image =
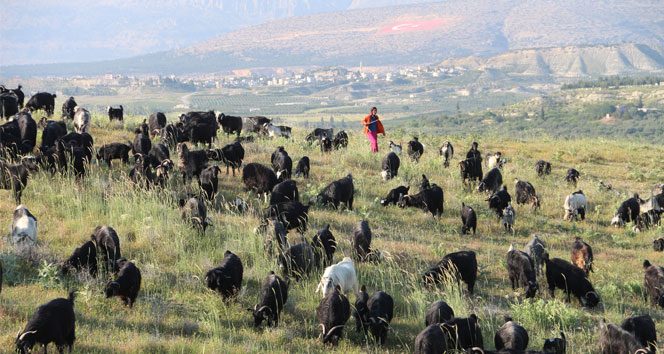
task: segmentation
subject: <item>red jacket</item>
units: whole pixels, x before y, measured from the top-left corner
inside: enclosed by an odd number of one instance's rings
[[[362,124],[364,127],[364,134],[368,133],[368,127],[370,123],[371,115],[368,115],[363,119]],[[385,135],[385,131],[383,126],[377,115],[376,116],[375,116],[377,120],[376,128],[376,132]]]

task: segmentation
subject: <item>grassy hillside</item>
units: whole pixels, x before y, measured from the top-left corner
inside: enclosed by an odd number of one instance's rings
[[[639,234],[608,226],[617,205],[635,191],[646,197],[654,184],[664,182],[664,171],[660,167],[664,147],[633,141],[616,141],[599,138],[570,140],[544,138],[531,140],[512,135],[501,138],[478,135],[419,135],[426,148],[418,165],[403,156],[399,177],[384,184],[380,178],[380,159],[386,152],[388,139],[406,143],[411,137],[388,130],[388,138],[380,138],[380,155],[371,155],[365,136],[351,131],[349,149],[323,155],[303,142],[305,131],[295,129],[294,140],[267,140],[245,145],[246,162],[266,162],[277,145],[283,145],[295,161],[305,154],[313,161],[310,180],[298,180],[302,200],[309,201],[329,182],[352,172],[355,183],[354,211],[314,207],[309,216],[308,238],[328,223],[339,243],[335,263],[350,252],[349,231],[358,220],[368,219],[374,235],[372,246],[387,255],[383,262],[357,264],[358,280],[372,292],[380,288],[393,296],[396,307],[385,349],[377,347],[370,338],[356,332],[351,318],[338,348],[331,349],[319,343],[316,311],[321,295],[314,293],[322,271],[315,271],[305,280],[291,283],[288,300],[278,328],[255,330],[248,309],[257,303],[260,284],[276,262],[263,250],[263,235],[253,233],[266,204],[242,188],[241,177],[222,174],[221,195],[228,199],[240,196],[251,205],[249,214],[237,215],[210,205],[213,226],[203,236],[181,221],[173,192],[185,189],[180,177],[171,178],[168,190],[142,190],[127,179],[130,166],[114,163],[111,169],[94,161],[86,178],[78,183],[70,176],[52,176],[42,171],[30,179],[22,201],[39,220],[38,248],[29,256],[17,255],[5,237],[0,238],[0,257],[5,271],[0,304],[0,349],[10,352],[17,333],[39,305],[76,288],[77,339],[73,353],[163,352],[355,352],[412,352],[415,336],[424,326],[424,314],[431,301],[445,299],[459,316],[479,315],[486,348],[493,348],[492,337],[507,313],[529,331],[531,348],[540,349],[545,338],[556,337],[562,329],[568,337],[568,353],[597,353],[598,321],[603,318],[616,323],[630,315],[651,314],[662,333],[664,313],[647,305],[642,296],[644,258],[662,266],[664,257],[652,250],[652,239],[662,236],[663,227]],[[521,250],[534,233],[544,240],[552,257],[567,259],[574,236],[580,236],[595,249],[595,271],[589,277],[602,298],[598,308],[582,309],[575,299],[566,304],[560,290],[553,299],[544,289],[532,300],[525,300],[522,292],[510,290],[504,258],[511,243]],[[534,213],[525,206],[516,206],[515,234],[506,233],[484,201],[486,195],[462,186],[457,167],[443,168],[436,149],[447,138],[457,147],[456,162],[475,139],[483,153],[500,150],[509,161],[502,174],[512,194],[514,177],[531,181],[543,199],[541,211]],[[102,291],[109,277],[59,276],[57,265],[88,239],[96,225],[112,225],[119,234],[123,256],[134,261],[144,275],[141,291],[133,310],[124,307],[118,298],[105,299]],[[424,289],[420,282],[422,272],[450,251],[473,250],[478,254],[479,276],[474,297],[452,284],[436,289]],[[439,220],[418,210],[379,206],[378,200],[397,185],[411,185],[414,191],[422,173],[445,190],[445,212]],[[225,303],[204,285],[205,271],[219,264],[226,249],[238,254],[244,264],[244,284],[236,301]],[[562,220],[564,197],[576,189],[563,183],[563,174],[571,166],[582,172],[579,187],[587,194],[590,204],[586,221],[569,223]],[[133,138],[131,132],[144,117],[129,117],[124,125],[107,123],[105,116],[93,115],[95,145]],[[478,235],[461,235],[460,209],[462,201],[474,207],[479,216]],[[7,231],[16,205],[9,191],[0,191],[0,220]],[[541,158],[553,163],[552,176],[537,178],[533,163]],[[598,180],[612,184],[621,194],[599,190]],[[292,231],[288,238],[295,243],[300,237]],[[228,142],[227,137],[219,135],[219,146]],[[546,287],[545,277],[538,278],[541,289]]]

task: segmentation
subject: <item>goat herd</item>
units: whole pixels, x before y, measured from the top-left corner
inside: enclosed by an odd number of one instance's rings
[[[290,229],[306,232],[309,207],[330,204],[336,209],[342,204],[352,211],[355,188],[352,174],[332,182],[307,204],[301,203],[295,178],[309,178],[311,161],[305,156],[298,160],[293,174],[293,161],[281,145],[271,155],[271,167],[260,163],[242,164],[246,152],[241,144],[253,141],[253,135],[240,136],[242,132],[266,136],[291,138],[291,128],[275,125],[266,117],[233,117],[211,111],[183,113],[177,123],[168,123],[163,113],[154,113],[140,124],[131,143],[114,142],[96,148],[90,132],[91,115],[70,97],[62,106],[63,121],[55,121],[42,118],[37,125],[30,113],[38,109],[53,113],[55,95],[41,92],[33,96],[21,111],[24,97],[20,87],[14,91],[0,87],[4,117],[11,117],[0,129],[0,144],[4,151],[0,166],[1,188],[12,189],[19,203],[30,174],[44,167],[53,174],[72,171],[77,179],[84,178],[96,151],[96,158],[109,164],[116,158],[128,164],[131,151],[135,163],[129,174],[132,181],[146,188],[165,188],[171,170],[181,172],[185,187],[194,177],[199,183],[200,191],[179,199],[183,220],[204,233],[209,223],[206,202],[214,199],[218,191],[220,167],[210,163],[215,161],[225,165],[227,174],[241,168],[245,187],[270,200],[257,231],[265,235],[265,250],[277,259],[283,278],[271,270],[262,284],[259,303],[251,310],[256,327],[264,323],[277,326],[288,296],[290,279],[297,281],[315,269],[324,270],[317,290],[323,297],[317,310],[322,343],[337,344],[352,313],[358,330],[367,332],[384,345],[394,313],[394,301],[391,295],[379,290],[370,295],[365,286],[359,286],[353,262],[379,262],[383,256],[371,247],[372,234],[368,221],[360,221],[353,228],[351,238],[352,256],[333,264],[337,243],[328,225],[309,240],[292,245],[286,236]],[[442,300],[433,303],[426,313],[426,326],[415,339],[415,353],[441,353],[451,350],[465,350],[469,353],[563,353],[567,350],[565,336],[546,340],[542,351],[528,351],[528,334],[524,328],[508,317],[495,334],[496,351],[485,351],[477,316],[455,317],[453,309]],[[565,292],[568,303],[572,294],[585,307],[596,307],[601,300],[587,276],[593,271],[592,247],[577,237],[572,245],[571,262],[558,258],[550,259],[544,243],[536,235],[521,252],[512,245],[507,252],[506,263],[512,289],[524,286],[525,298],[533,298],[539,289],[537,278],[544,266],[550,294],[557,288]],[[93,277],[100,272],[116,275],[105,287],[106,298],[117,296],[130,308],[134,305],[141,286],[141,272],[136,265],[121,256],[119,236],[111,226],[97,226],[88,242],[75,249],[72,255],[61,264],[62,273],[86,271]],[[53,341],[60,351],[73,345],[75,337],[74,291],[67,299],[59,298],[40,306],[16,339],[17,350],[26,353],[36,344],[46,345]],[[477,143],[473,143],[465,158],[458,163],[464,183],[478,182],[477,191],[490,193],[487,203],[509,231],[513,226],[515,213],[501,171],[506,161],[499,152],[483,158]],[[649,315],[628,318],[619,326],[601,321],[599,347],[603,353],[650,353],[656,350],[655,324]],[[423,273],[423,283],[430,285],[457,278],[467,285],[468,293],[473,294],[478,272],[476,254],[472,250],[446,254],[442,260]],[[631,221],[636,231],[658,225],[664,202],[664,190],[660,183],[646,201],[635,195],[622,203],[611,223],[617,227]],[[436,217],[443,214],[443,189],[422,175],[418,194],[409,194],[410,187],[400,186],[389,191],[379,204],[420,208]],[[244,262],[235,254],[227,250],[221,264],[205,274],[206,286],[231,301],[242,287]],[[37,220],[23,204],[14,211],[10,243],[18,250],[30,249],[37,241]],[[644,289],[653,305],[664,307],[664,269],[645,260]],[[323,153],[348,146],[348,135],[342,131],[334,135],[332,129],[317,128],[305,138],[309,143],[318,142]],[[565,220],[584,219],[588,199],[579,189],[564,199]],[[390,141],[391,151],[381,160],[381,176],[385,181],[398,176],[402,147]],[[540,207],[540,198],[531,182],[515,179],[515,201],[536,209]],[[472,206],[461,204],[462,232],[476,231],[478,217]],[[236,141],[220,148],[211,148],[220,127],[228,134],[237,134]],[[407,144],[407,155],[416,163],[424,152],[424,145],[415,138]],[[438,150],[447,168],[455,153],[452,144],[446,140]],[[551,174],[551,163],[539,160],[535,165],[538,176]],[[239,214],[249,208],[240,197],[226,204]],[[109,120],[123,120],[123,109],[107,107]],[[564,180],[576,186],[580,174],[575,169],[569,169]],[[185,142],[208,144],[208,149],[192,150]],[[41,145],[36,146],[37,127],[43,129]],[[664,238],[654,242],[655,250],[662,251]],[[67,119],[73,121],[74,132],[67,133]],[[177,152],[177,166],[169,157],[174,148]],[[352,308],[347,295],[355,294],[356,300]],[[160,143],[151,145],[155,137],[162,139]],[[482,165],[491,169],[483,176]],[[0,292],[2,284],[2,267],[0,263]]]

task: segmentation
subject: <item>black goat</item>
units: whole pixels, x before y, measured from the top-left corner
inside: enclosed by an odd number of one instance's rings
[[[477,221],[477,215],[472,207],[466,205],[462,202],[461,218],[463,223],[462,228],[462,234],[466,234],[471,228],[474,234],[476,233]]]
[[[419,142],[418,137],[413,137],[413,140],[409,141],[407,147],[407,152],[408,156],[416,162],[418,162],[420,158],[424,151],[424,146]]]
[[[372,251],[370,247],[371,242],[372,238],[372,233],[367,220],[362,220],[354,225],[352,232],[352,248],[355,259],[359,261],[363,261],[367,260],[368,256]]]
[[[112,143],[103,145],[97,150],[97,154],[96,159],[105,161],[110,168],[112,159],[120,159],[124,163],[129,163],[129,153],[132,147],[126,144],[116,142]]]
[[[242,178],[247,190],[255,190],[260,195],[270,193],[274,187],[279,182],[274,172],[268,167],[259,163],[250,163],[243,167],[243,174]]]
[[[96,277],[98,271],[97,258],[97,250],[95,245],[92,241],[88,241],[80,247],[75,249],[73,253],[62,265],[61,270],[64,275],[73,270],[78,271],[85,269],[87,269],[91,276]]]
[[[570,302],[570,295],[574,294],[582,305],[582,306],[593,307],[597,306],[600,300],[599,296],[591,284],[586,277],[585,272],[574,265],[562,259],[558,258],[549,259],[548,253],[544,253],[544,258],[546,266],[546,275],[550,293],[553,299],[555,287],[561,289],[567,294],[567,301]]]
[[[226,299],[232,297],[237,296],[241,288],[243,275],[243,265],[239,257],[227,249],[224,254],[224,258],[219,266],[208,271],[205,276],[208,288],[214,290]]]
[[[516,323],[510,318],[506,317],[505,322],[497,331],[494,337],[494,342],[496,350],[508,349],[515,350],[525,350],[528,345],[529,339],[527,331],[520,325]]]
[[[314,264],[314,251],[310,244],[306,241],[290,247],[282,253],[279,254],[277,261],[283,274],[286,279],[293,278],[297,281],[309,274]]]
[[[283,202],[290,201],[299,201],[299,193],[296,182],[292,180],[286,180],[286,181],[279,183],[275,185],[271,192],[269,204],[271,205]]]
[[[348,209],[352,211],[353,210],[352,206],[354,197],[354,189],[353,178],[351,174],[346,175],[348,176],[332,182],[325,187],[316,197],[316,203],[320,205],[325,205],[329,203],[333,204],[334,208],[337,209],[340,203],[345,203]]]
[[[288,297],[288,284],[273,272],[275,271],[270,271],[263,283],[260,294],[260,302],[252,309],[247,310],[253,313],[255,327],[259,327],[265,319],[270,327],[274,322],[274,326],[278,326],[279,316]]]
[[[109,269],[115,272],[119,269],[117,262],[121,255],[119,238],[115,230],[109,226],[97,226],[91,236],[91,240],[95,242],[98,253],[101,254],[104,261],[103,265],[104,269],[109,270]]]
[[[332,263],[333,255],[337,247],[337,243],[335,238],[330,230],[330,224],[327,224],[325,228],[321,229],[313,238],[311,244],[314,250],[315,264],[318,267],[326,267]]]
[[[186,186],[188,179],[192,179],[195,175],[199,179],[202,171],[208,167],[208,157],[205,150],[190,150],[186,144],[180,143],[177,148],[178,154],[178,169],[182,172],[183,182]]]
[[[307,228],[309,205],[304,205],[297,201],[288,201],[269,206],[264,214],[264,219],[268,220],[273,218],[281,221],[287,230],[296,229],[301,233],[305,232]]]
[[[203,192],[203,196],[208,200],[212,200],[216,194],[218,190],[218,175],[221,169],[217,166],[212,166],[205,169],[201,172],[199,180],[201,188]]]
[[[328,292],[326,296],[321,301],[317,309],[317,316],[319,323],[319,327],[322,327],[321,337],[323,343],[332,343],[333,347],[337,345],[342,336],[344,327],[350,316],[350,304],[346,296],[342,294],[338,284],[333,290]]]
[[[397,204],[401,197],[402,197],[409,194],[408,193],[410,187],[400,186],[398,187],[393,189],[388,193],[386,197],[381,199],[379,203],[383,206],[386,206],[392,204],[397,205]]]
[[[475,284],[477,277],[477,273],[478,269],[477,264],[476,255],[474,251],[460,251],[445,255],[442,260],[425,272],[423,276],[424,283],[437,283],[444,280],[444,274],[448,274],[466,283],[470,294],[473,294]]]
[[[121,265],[121,268],[117,278],[115,280],[108,283],[105,288],[105,293],[107,299],[115,296],[119,296],[123,302],[125,306],[132,308],[141,286],[141,275],[140,271],[133,262],[122,260],[119,265]]]
[[[430,305],[426,312],[425,325],[428,326],[434,324],[440,324],[450,320],[454,318],[454,311],[445,301],[439,300]]]
[[[424,212],[429,211],[435,217],[440,217],[444,210],[444,196],[442,188],[434,184],[428,189],[424,190],[417,194],[413,195],[408,195],[402,196],[397,204],[400,208],[411,207],[421,208]]]
[[[310,165],[310,161],[308,157],[307,156],[303,156],[298,162],[296,166],[296,168],[294,172],[294,177],[298,177],[302,176],[304,178],[309,178]]]
[[[109,121],[117,120],[119,121],[123,121],[123,107],[121,104],[118,109],[110,106],[107,106],[107,112],[109,117]]]
[[[75,327],[76,317],[73,308],[74,304],[75,292],[70,290],[68,299],[62,298],[57,298],[39,306],[28,322],[25,328],[19,333],[15,342],[17,351],[23,354],[30,353],[34,345],[39,343],[43,345],[45,354],[48,343],[54,342],[60,353],[64,352],[65,346],[71,351],[75,338]]]

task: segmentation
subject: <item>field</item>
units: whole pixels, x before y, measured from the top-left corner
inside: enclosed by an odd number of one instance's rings
[[[648,314],[654,318],[660,333],[664,330],[664,313],[645,302],[642,293],[644,258],[662,266],[664,256],[652,250],[652,240],[663,235],[662,227],[641,233],[611,227],[608,223],[620,203],[636,191],[646,198],[654,184],[664,182],[664,169],[660,168],[664,147],[631,140],[617,141],[599,138],[568,140],[548,138],[526,139],[510,135],[419,135],[426,151],[417,165],[404,156],[398,178],[384,183],[380,177],[380,162],[390,140],[407,142],[412,136],[389,130],[387,138],[379,138],[380,154],[370,154],[366,138],[357,130],[351,131],[348,149],[325,154],[303,142],[306,131],[296,128],[294,140],[274,139],[245,144],[247,162],[269,163],[269,156],[277,145],[283,145],[295,161],[305,154],[313,161],[310,180],[297,179],[302,201],[312,200],[327,183],[352,173],[355,183],[354,211],[313,206],[310,213],[307,240],[328,223],[340,246],[333,260],[337,262],[350,253],[350,231],[356,222],[367,218],[374,235],[372,245],[386,256],[381,262],[356,264],[359,282],[371,293],[381,288],[395,299],[395,314],[385,347],[378,347],[369,336],[356,332],[351,318],[338,348],[329,348],[316,340],[319,333],[315,312],[321,297],[315,292],[322,270],[299,282],[291,282],[288,300],[278,328],[254,329],[250,309],[257,303],[259,287],[269,270],[276,269],[275,261],[263,248],[263,235],[254,233],[267,203],[244,190],[240,176],[222,174],[220,194],[227,199],[242,197],[250,206],[250,212],[240,216],[212,204],[208,205],[213,226],[202,235],[181,220],[176,198],[185,190],[197,190],[196,183],[184,187],[178,173],[171,178],[167,190],[138,188],[128,178],[129,165],[93,163],[83,181],[42,171],[31,177],[21,200],[39,220],[38,246],[30,255],[18,255],[5,237],[0,238],[0,258],[5,272],[0,304],[0,351],[11,352],[15,338],[37,306],[76,288],[77,339],[73,353],[333,352],[412,352],[415,335],[424,328],[424,313],[431,302],[441,299],[449,303],[459,318],[475,313],[480,319],[485,348],[493,348],[493,335],[508,314],[529,331],[531,349],[541,349],[544,340],[566,332],[569,353],[598,353],[597,339],[599,319],[618,323],[630,315]],[[551,299],[543,276],[537,278],[541,288],[534,300],[524,300],[523,290],[511,291],[504,260],[511,243],[520,250],[535,234],[544,240],[551,256],[569,259],[569,248],[575,236],[580,236],[594,248],[596,270],[589,277],[602,299],[597,309],[582,309],[576,299],[567,304],[559,289]],[[126,309],[118,298],[106,299],[102,291],[110,275],[92,279],[84,275],[61,277],[58,265],[87,239],[97,225],[111,225],[119,234],[123,255],[137,264],[144,279],[135,308]],[[515,233],[507,233],[483,200],[488,196],[463,186],[455,163],[475,140],[484,154],[499,150],[509,159],[502,176],[513,195],[515,178],[531,181],[543,199],[541,210],[535,213],[525,206],[516,206]],[[472,249],[478,254],[479,274],[474,296],[467,295],[466,288],[452,283],[430,290],[421,286],[421,274],[449,252]],[[397,185],[409,185],[414,192],[423,173],[445,192],[444,215],[438,220],[419,210],[380,206],[379,199]],[[204,285],[204,274],[220,262],[226,249],[238,254],[244,265],[244,283],[237,300],[226,303]],[[105,116],[94,114],[92,133],[96,147],[106,142],[133,140],[133,130],[146,116],[127,117],[125,124],[108,123]],[[586,220],[573,223],[562,221],[564,197],[577,189],[582,189],[591,203]],[[480,217],[477,235],[461,235],[460,211],[462,202],[474,207]],[[0,191],[0,221],[8,231],[15,203],[10,191]],[[449,169],[443,168],[436,148],[445,140],[450,140],[458,151]],[[554,167],[550,176],[538,178],[533,165],[539,159],[549,160]],[[562,177],[569,166],[582,173],[578,188],[566,185]],[[598,189],[599,180],[612,185],[617,192]],[[301,236],[291,231],[288,239],[296,243]],[[220,133],[219,146],[231,140]]]

